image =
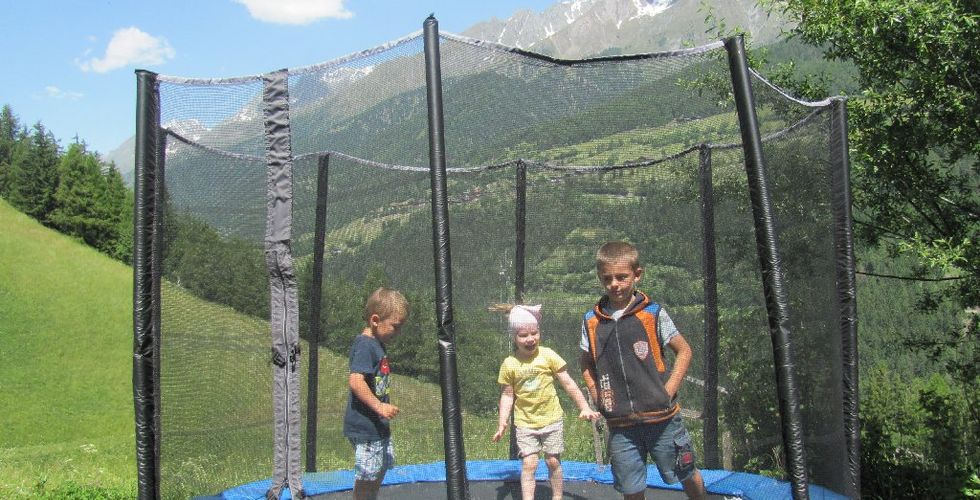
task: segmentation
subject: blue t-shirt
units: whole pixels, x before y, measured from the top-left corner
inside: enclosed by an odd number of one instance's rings
[[[378,399],[384,403],[389,403],[389,384],[390,370],[385,349],[382,343],[373,337],[359,334],[355,339],[351,348],[349,360],[349,372],[364,374],[366,382]],[[350,390],[344,421],[343,434],[350,439],[376,441],[390,436],[389,420],[380,416],[362,402]]]

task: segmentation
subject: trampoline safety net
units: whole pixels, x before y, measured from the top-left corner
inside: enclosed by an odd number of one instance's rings
[[[183,498],[211,494],[274,474],[275,462],[284,458],[310,472],[352,468],[354,454],[341,429],[348,392],[347,350],[363,326],[361,311],[366,295],[382,284],[401,290],[411,302],[411,317],[387,350],[394,375],[391,400],[402,411],[392,423],[398,464],[436,462],[446,457],[441,404],[424,37],[420,33],[327,63],[251,77],[194,80],[142,72],[150,102],[142,102],[142,158],[138,158],[137,283],[137,425],[141,496]],[[444,123],[452,311],[465,457],[472,460],[509,458],[507,441],[493,444],[499,394],[497,369],[511,350],[504,316],[486,309],[493,303],[543,304],[542,343],[560,353],[577,382],[582,316],[602,294],[595,273],[595,251],[604,241],[627,240],[637,246],[645,272],[638,287],[666,309],[695,352],[679,398],[702,468],[749,472],[790,480],[780,412],[777,371],[750,189],[726,48],[722,42],[676,52],[565,61],[442,32],[439,42]],[[852,308],[840,278],[846,270],[848,216],[836,198],[848,195],[835,110],[843,101],[800,103],[752,72],[751,76],[781,271],[806,468],[806,481],[844,495],[855,495],[847,434],[846,341]],[[570,399],[559,390],[566,413],[566,460],[604,461],[603,430],[579,419]],[[286,432],[303,437],[282,447],[275,439]],[[281,335],[295,328],[297,349]]]

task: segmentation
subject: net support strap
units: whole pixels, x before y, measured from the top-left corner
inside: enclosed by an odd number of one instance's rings
[[[287,80],[289,72],[282,70],[264,75],[264,105],[267,169],[267,221],[265,241],[266,262],[270,281],[270,321],[272,344],[274,447],[274,462],[272,483],[267,496],[276,499],[285,487],[289,488],[292,498],[302,498],[301,467],[301,437],[298,314],[297,284],[290,247],[292,188],[291,170],[292,164]]]

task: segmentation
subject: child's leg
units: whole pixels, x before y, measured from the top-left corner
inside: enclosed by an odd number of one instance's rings
[[[360,442],[354,443],[355,449],[355,479],[353,495],[354,500],[375,500],[387,471],[394,465],[394,451],[393,444],[389,437],[378,441]]]
[[[356,479],[354,484],[353,495],[353,500],[374,500],[377,498],[379,490],[383,477],[381,477],[375,480],[368,480]]]
[[[693,500],[701,500],[706,498],[706,491],[703,480],[699,470],[695,469],[692,475],[686,479],[682,481],[683,488],[688,497]]]
[[[552,500],[561,500],[563,493],[563,473],[560,460],[560,455],[554,454],[546,454],[545,461],[549,471],[549,479],[552,490]]]
[[[535,473],[538,465],[539,455],[536,453],[529,454],[523,457],[521,477],[521,487],[523,500],[533,500],[536,486]]]
[[[534,472],[538,470],[538,453],[533,453],[529,455],[525,455],[521,464],[521,497],[525,500],[534,500],[534,489],[537,485],[534,480]]]

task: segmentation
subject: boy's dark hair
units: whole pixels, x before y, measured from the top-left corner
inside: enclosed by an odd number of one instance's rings
[[[639,262],[639,251],[631,244],[624,241],[611,241],[602,245],[598,250],[596,254],[596,266],[598,270],[604,266],[620,262],[628,262],[631,267],[634,271],[640,267]]]
[[[365,302],[363,314],[363,318],[366,323],[372,315],[376,314],[383,320],[397,314],[407,318],[409,314],[409,304],[405,296],[396,290],[385,287],[380,287],[372,292]]]

